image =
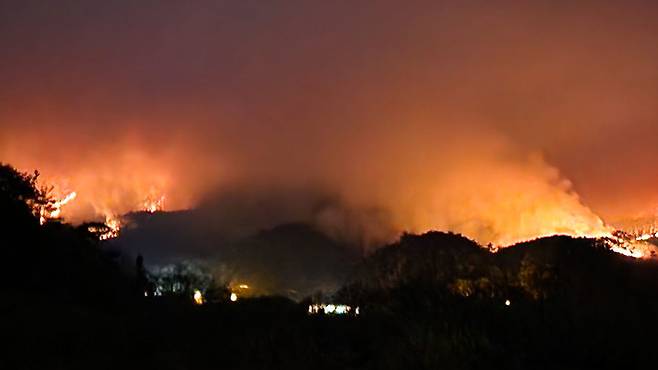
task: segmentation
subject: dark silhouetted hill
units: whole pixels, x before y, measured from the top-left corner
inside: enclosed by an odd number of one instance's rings
[[[126,215],[127,226],[122,230],[119,238],[109,244],[122,254],[143,255],[147,265],[168,264],[183,260],[201,260],[219,275],[218,280],[249,284],[251,294],[280,294],[296,299],[300,299],[317,291],[335,291],[345,280],[352,267],[359,259],[359,253],[355,247],[336,241],[314,227],[303,223],[292,223],[284,224],[239,237],[224,235],[220,232],[213,232],[206,226],[194,226],[191,222],[199,217],[192,210],[179,212],[133,213]],[[188,230],[184,225],[192,225]]]
[[[252,282],[254,287],[265,292],[284,294],[296,299],[300,299],[317,291],[332,291],[339,288],[358,259],[358,254],[355,248],[339,243],[311,226],[304,224],[284,224],[269,230],[264,230],[253,236],[243,239],[232,245],[229,259],[236,269],[236,278]]]
[[[41,225],[34,207],[47,204],[48,199],[34,184],[34,177],[0,165],[0,268],[3,284],[0,300],[0,331],[6,340],[0,347],[0,369],[219,369],[649,369],[658,363],[653,337],[658,331],[658,264],[654,261],[643,261],[613,253],[599,241],[558,236],[529,241],[492,253],[460,235],[437,232],[406,236],[362,259],[353,248],[337,242],[306,224],[285,224],[236,238],[217,238],[222,233],[199,234],[195,228],[178,235],[175,228],[191,220],[186,213],[131,214],[136,223],[125,228],[121,239],[100,243],[85,229],[54,220]],[[135,272],[125,271],[117,262],[117,252],[140,252],[143,246],[176,250],[214,258],[232,266],[234,278],[266,293],[280,293],[296,298],[319,289],[333,289],[347,276],[336,296],[323,298],[360,307],[360,316],[340,317],[307,315],[307,307],[284,297],[242,297],[236,302],[218,299],[201,306],[194,305],[190,297],[144,297]]]

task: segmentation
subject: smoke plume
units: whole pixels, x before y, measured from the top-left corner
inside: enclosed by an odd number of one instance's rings
[[[652,139],[657,136],[657,7],[642,2],[558,4],[381,2],[365,4],[297,1],[270,3],[239,1],[167,4],[119,1],[93,5],[72,1],[63,6],[28,1],[1,5],[0,47],[7,52],[0,62],[0,159],[24,170],[40,169],[43,180],[53,184],[58,197],[76,190],[77,198],[62,208],[62,216],[74,222],[141,209],[145,201],[163,196],[166,210],[199,209],[199,223],[231,233],[289,221],[311,222],[334,236],[368,245],[396,237],[400,232],[439,229],[460,232],[482,243],[507,244],[549,234],[598,235],[609,232],[604,222],[641,213],[655,206],[653,159],[658,153]]]

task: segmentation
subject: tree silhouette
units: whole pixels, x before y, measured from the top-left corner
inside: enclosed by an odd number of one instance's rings
[[[77,227],[61,222],[47,222],[40,226],[40,217],[44,209],[48,211],[54,202],[49,195],[50,189],[46,187],[40,187],[38,183],[39,173],[36,171],[32,174],[22,172],[7,164],[0,164],[0,246],[0,274],[9,282],[8,287],[21,300],[27,296],[40,295],[63,300],[67,299],[85,304],[98,304],[103,305],[123,294],[128,294],[129,290],[120,291],[128,286],[121,281],[127,279],[122,276],[113,259],[99,247],[98,238],[85,227]]]
[[[39,188],[37,182],[39,175],[38,170],[31,174],[21,172],[9,165],[0,162],[0,206],[2,221],[2,226],[4,231],[8,231],[21,224],[33,224],[37,222],[42,209],[47,207],[52,203],[52,199],[47,195],[48,191],[44,188]]]

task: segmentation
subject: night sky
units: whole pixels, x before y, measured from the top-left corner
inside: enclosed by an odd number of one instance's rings
[[[404,230],[422,231],[434,228],[462,232],[480,241],[512,242],[552,232],[583,234],[599,231],[601,225],[655,212],[658,205],[658,7],[654,1],[544,1],[524,2],[484,1],[108,1],[0,1],[0,160],[24,170],[36,169],[62,193],[76,191],[79,197],[64,209],[64,217],[76,221],[136,210],[145,197],[165,195],[167,210],[200,208],[211,214],[231,199],[244,199],[258,213],[252,202],[272,202],[271,219],[308,218],[331,230],[358,223],[359,230],[384,238]]]

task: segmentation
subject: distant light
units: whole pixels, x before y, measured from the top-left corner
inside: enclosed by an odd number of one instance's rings
[[[246,284],[241,284],[240,283],[239,288],[244,289],[249,289],[249,286]]]
[[[352,307],[348,305],[342,304],[312,304],[308,306],[308,313],[311,314],[341,315],[347,315],[351,313],[358,315],[358,307],[355,313]]]
[[[193,299],[194,299],[195,304],[200,305],[204,303],[203,295],[202,294],[199,290],[195,290],[194,293]]]
[[[511,302],[509,299],[505,301],[505,305],[508,306],[512,305],[511,304]]]
[[[230,301],[234,302],[237,301],[238,297],[236,293],[231,293],[230,297]]]

